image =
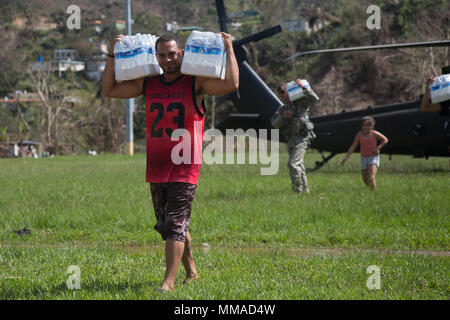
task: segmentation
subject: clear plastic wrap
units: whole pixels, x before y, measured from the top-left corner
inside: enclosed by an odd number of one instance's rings
[[[155,43],[158,37],[148,34],[141,34],[139,33],[133,36],[126,36],[116,43],[114,50],[115,62],[115,75],[116,81],[121,81],[137,79],[141,77],[159,75],[163,73],[158,63],[155,52]]]
[[[448,100],[450,100],[450,74],[445,74],[435,78],[435,79],[434,83],[429,86],[430,90],[430,95],[431,101],[433,104],[442,102]]]
[[[215,78],[225,78],[226,64],[226,52],[224,46],[222,35],[218,33],[208,32],[193,31],[187,40],[185,51],[181,68],[181,73],[191,75]]]
[[[296,81],[291,81],[286,84],[286,89],[288,93],[289,97],[289,98],[291,102],[302,98],[305,96],[304,91],[297,83]],[[305,80],[301,80],[302,84],[306,87],[310,87],[310,84]]]

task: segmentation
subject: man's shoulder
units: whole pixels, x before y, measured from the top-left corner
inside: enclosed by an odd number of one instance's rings
[[[209,81],[214,80],[215,80],[215,78],[211,78],[199,76],[193,76],[189,75],[190,77],[195,78],[196,83],[201,85],[202,84]]]
[[[195,79],[195,83],[196,93],[199,94],[204,94],[203,89],[204,84],[210,81],[218,80],[215,78],[211,78],[199,76],[188,76]]]

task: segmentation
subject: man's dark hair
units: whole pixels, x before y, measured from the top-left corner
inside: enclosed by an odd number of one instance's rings
[[[160,42],[163,43],[173,41],[175,41],[180,49],[183,49],[183,46],[179,38],[173,35],[166,34],[168,35],[163,35],[157,39],[156,44],[155,42],[155,47],[156,53],[158,50],[158,45]]]
[[[442,74],[450,74],[450,66],[445,66],[441,68],[442,72]]]

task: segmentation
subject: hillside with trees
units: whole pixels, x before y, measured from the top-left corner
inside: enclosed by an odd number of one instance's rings
[[[228,27],[231,34],[237,39],[281,23],[284,31],[272,37],[249,45],[249,63],[272,89],[299,76],[308,79],[321,99],[312,113],[316,115],[418,99],[425,89],[425,78],[440,75],[440,66],[450,65],[449,47],[363,51],[358,53],[340,53],[305,56],[286,63],[282,60],[297,52],[318,49],[450,39],[450,2],[443,0],[397,0],[375,1],[340,0],[336,1],[292,0],[225,0],[227,13],[237,16]],[[0,140],[34,139],[54,148],[72,144],[76,153],[84,153],[93,149],[99,152],[121,152],[124,136],[125,102],[101,97],[101,80],[88,79],[85,72],[31,72],[33,63],[53,61],[54,50],[75,49],[78,54],[77,60],[89,61],[119,33],[126,33],[120,21],[124,19],[124,0],[79,1],[63,0],[0,0],[0,40],[2,44],[0,51],[0,99],[17,91],[35,94],[36,102],[0,103]],[[167,33],[166,24],[176,22],[180,27],[195,26],[215,32],[219,31],[214,0],[158,0],[154,1],[132,0],[133,33],[148,33],[158,35]],[[142,97],[136,99],[135,126],[135,140],[143,140],[145,131],[144,102]],[[71,3],[81,7],[81,29],[69,30],[66,25],[67,15],[66,10]],[[369,30],[365,24],[369,16],[365,11],[370,4],[377,4],[381,9],[381,29]],[[286,28],[288,22],[303,19],[307,27],[307,32]],[[233,108],[229,103],[217,107],[216,123]],[[190,32],[182,32],[179,37],[186,39]],[[254,12],[247,15],[237,15],[243,12]],[[208,98],[207,105],[213,102]]]

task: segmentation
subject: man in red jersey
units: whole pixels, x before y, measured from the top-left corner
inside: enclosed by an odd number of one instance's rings
[[[119,35],[114,40],[110,48],[103,77],[102,94],[107,97],[128,99],[144,94],[146,107],[147,141],[147,160],[146,181],[150,183],[152,198],[157,221],[155,228],[165,241],[166,265],[166,273],[160,289],[170,291],[174,289],[175,276],[181,261],[186,269],[185,283],[197,279],[198,275],[191,250],[191,239],[188,229],[191,211],[191,206],[198,181],[201,164],[201,147],[205,110],[203,100],[205,94],[214,95],[221,95],[235,91],[239,85],[239,71],[232,44],[231,35],[221,32],[227,54],[225,80],[184,75],[180,72],[184,51],[178,40],[170,35],[160,37],[155,44],[157,58],[163,74],[158,76],[126,81],[119,83],[115,82],[114,63],[114,46],[124,35]],[[190,149],[182,148],[183,159],[190,158],[180,163],[173,160],[174,149],[180,142],[172,141],[171,137],[176,129],[182,129],[184,133],[179,139],[183,142],[190,138]]]

